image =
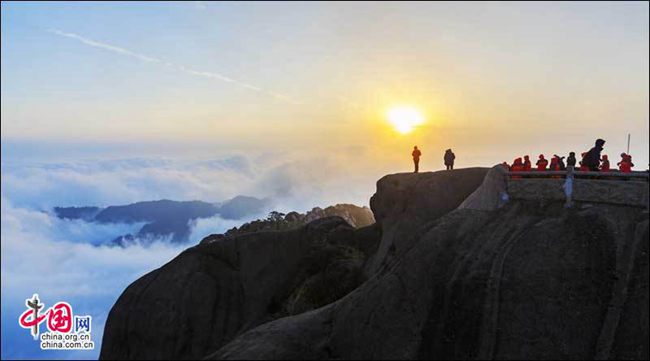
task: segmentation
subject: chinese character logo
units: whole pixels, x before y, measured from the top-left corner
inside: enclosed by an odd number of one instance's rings
[[[20,317],[19,321],[20,325],[24,328],[31,328],[31,333],[35,340],[37,339],[39,334],[39,325],[43,320],[47,316],[44,314],[39,317],[39,311],[43,306],[43,304],[39,303],[38,294],[34,294],[32,299],[26,299],[26,305],[28,310],[23,313]]]
[[[72,310],[70,305],[65,302],[60,302],[48,310],[49,314],[48,321],[48,329],[51,331],[56,331],[66,333],[70,331],[72,327]]]
[[[32,297],[25,300],[25,305],[27,309],[21,314],[18,321],[21,327],[28,329],[35,340],[40,340],[40,347],[44,350],[90,350],[94,349],[94,342],[92,341],[91,330],[92,318],[88,315],[73,315],[73,311],[71,305],[66,302],[58,302],[53,305],[42,312],[46,305],[40,301],[38,294],[34,294]],[[47,320],[47,332],[40,332],[39,326]]]
[[[39,315],[39,311],[44,305],[38,300],[38,294],[34,294],[32,299],[26,299],[26,305],[28,309],[20,316],[19,321],[22,328],[31,328],[31,333],[35,340],[39,335],[39,326],[47,317],[47,327],[49,331],[53,331],[65,333],[69,332],[72,328],[72,307],[66,302],[59,302],[52,307],[51,307],[44,313]]]
[[[74,316],[75,324],[74,332],[77,333],[83,332],[88,333],[92,332],[91,331],[91,316]]]

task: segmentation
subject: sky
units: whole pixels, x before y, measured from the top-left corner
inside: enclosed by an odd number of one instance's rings
[[[57,219],[51,212],[54,206],[105,206],[160,199],[222,201],[241,195],[272,199],[277,210],[301,212],[338,203],[368,204],[377,180],[386,174],[411,171],[411,149],[416,144],[422,151],[420,171],[442,170],[444,149],[453,148],[457,167],[489,166],[523,156],[587,151],[598,137],[606,140],[604,153],[614,159],[626,149],[627,133],[631,134],[630,152],[638,171],[648,167],[649,49],[648,2],[471,2],[354,2],[350,3],[254,2],[91,2],[1,2],[1,132],[2,358],[97,358],[106,315],[123,289],[137,278],[158,267],[205,236],[239,225],[216,217],[193,223],[190,244],[173,246],[161,241],[148,247],[136,243],[124,249],[96,245],[138,227],[126,224],[105,225]],[[17,323],[25,300],[37,291],[47,306],[65,299],[81,314],[92,314],[96,350],[83,352],[43,351]],[[398,105],[416,108],[425,121],[404,135],[392,127],[386,115]]]
[[[598,137],[608,140],[606,151],[618,154],[625,149],[628,132],[632,134],[630,151],[640,165],[648,164],[648,4],[643,2],[507,3],[263,3],[259,2],[69,3],[4,3],[2,7],[2,140],[44,143],[84,144],[173,145],[180,149],[234,150],[285,149],[314,153],[349,151],[348,147],[365,147],[371,156],[365,160],[384,164],[387,172],[398,170],[414,143],[423,150],[423,166],[439,170],[443,149],[454,148],[460,165],[492,165],[524,153],[562,153],[587,150]],[[406,137],[387,127],[385,116],[388,107],[411,103],[423,112],[428,122]]]

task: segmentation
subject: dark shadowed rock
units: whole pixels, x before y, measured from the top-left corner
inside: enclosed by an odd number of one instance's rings
[[[226,232],[225,235],[230,237],[248,233],[273,230],[287,230],[297,228],[315,220],[328,217],[341,217],[350,225],[357,228],[368,226],[375,223],[372,211],[367,207],[361,207],[350,204],[339,204],[323,208],[315,207],[310,211],[303,214],[293,211],[286,214],[275,211],[270,213],[266,219],[259,219],[245,223],[238,227],[234,227]],[[209,242],[214,238],[210,236],[205,238],[202,242]]]
[[[377,182],[377,191],[370,200],[370,205],[377,222],[381,224],[383,233],[382,241],[377,253],[369,264],[369,272],[375,272],[381,265],[402,254],[409,249],[418,239],[419,232],[418,228],[454,210],[471,194],[480,186],[489,168],[468,168],[448,171],[394,174],[385,176]]]
[[[406,254],[346,297],[328,306],[306,314],[286,318],[263,325],[240,336],[213,354],[211,358],[292,358],[298,354],[302,358],[499,359],[588,359],[600,354],[604,358],[626,357],[646,360],[648,352],[648,290],[647,260],[648,238],[647,217],[634,210],[613,209],[606,206],[581,212],[568,211],[561,207],[542,209],[530,214],[524,210],[534,205],[519,204],[507,206],[493,214],[478,211],[462,210],[443,217],[423,233],[420,241]],[[628,220],[618,224],[600,212],[606,212],[618,221]],[[631,279],[630,290],[623,289]]]
[[[370,203],[378,223],[356,231],[338,218],[325,218],[291,231],[254,233],[220,240],[190,249],[165,266],[130,285],[110,312],[102,347],[102,358],[176,358],[205,357],[218,359],[648,359],[648,212],[641,207],[601,203],[580,203],[568,210],[560,200],[513,199],[504,205],[496,201],[504,183],[489,176],[479,188],[488,169],[469,169],[435,173],[390,175],[381,179]],[[143,308],[153,304],[167,311],[159,313]]]
[[[188,359],[202,357],[216,350],[222,345],[244,331],[263,323],[327,304],[345,295],[365,280],[362,269],[366,254],[372,251],[379,239],[378,230],[367,229],[355,230],[341,218],[331,217],[317,220],[298,229],[255,233],[232,237],[215,236],[219,241],[207,242],[187,250],[164,266],[144,276],[128,287],[111,310],[105,329],[100,358],[175,358]],[[335,271],[343,264],[342,271]]]

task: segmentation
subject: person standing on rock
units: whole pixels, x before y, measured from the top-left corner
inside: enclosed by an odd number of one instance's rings
[[[606,141],[602,139],[597,139],[594,147],[589,150],[583,158],[582,162],[584,166],[588,167],[589,171],[599,171],[600,162],[601,158],[601,152]]]
[[[413,150],[412,154],[414,165],[415,168],[414,173],[418,173],[419,169],[419,160],[421,155],[421,151],[419,150],[417,146],[414,146],[414,150]]]
[[[510,168],[510,172],[518,172],[525,171],[525,167],[522,161],[522,158],[519,157],[514,160],[511,167]],[[517,175],[513,175],[512,174],[511,179],[518,179],[523,177]]]
[[[601,172],[609,172],[610,170],[610,163],[607,155],[602,155],[600,169]]]
[[[447,149],[444,155],[444,162],[447,170],[453,170],[454,162],[455,158],[455,154],[453,153],[451,149]]]
[[[621,156],[622,160],[616,164],[620,167],[619,168],[620,172],[627,173],[631,173],[631,168],[635,165],[632,163],[632,159],[631,155],[625,153],[621,153]]]
[[[567,160],[567,166],[575,167],[576,163],[575,152],[570,152],[568,157]]]
[[[564,171],[566,170],[566,166],[564,160],[565,157],[561,157],[558,155],[556,155],[554,156],[558,158],[557,162],[559,166],[559,170]]]
[[[538,161],[536,163],[538,172],[539,171],[545,171],[548,164],[548,160],[545,159],[543,154],[540,154],[539,157]]]
[[[523,168],[524,171],[531,171],[532,167],[529,155],[525,155],[524,157]]]

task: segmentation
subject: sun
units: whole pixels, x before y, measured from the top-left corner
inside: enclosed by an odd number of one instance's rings
[[[394,128],[398,132],[402,134],[406,134],[411,132],[418,126],[424,123],[424,117],[420,111],[414,107],[410,106],[399,106],[388,109],[387,116],[389,122]]]

